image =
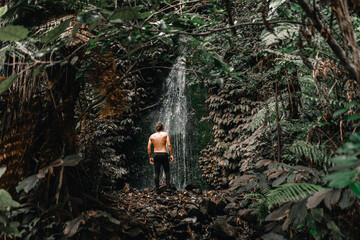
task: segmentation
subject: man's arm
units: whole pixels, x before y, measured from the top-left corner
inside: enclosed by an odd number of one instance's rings
[[[151,151],[151,144],[152,146],[151,138],[149,138],[147,150],[148,151],[149,159],[151,164],[154,164],[154,159],[152,158]]]
[[[168,148],[170,153],[170,161],[173,162],[173,151],[172,146],[170,140],[169,134],[167,134],[167,140],[166,138]]]

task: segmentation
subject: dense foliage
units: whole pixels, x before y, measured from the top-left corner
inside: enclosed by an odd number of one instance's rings
[[[0,164],[7,168],[0,168],[0,194],[0,211],[2,236],[28,238],[54,239],[61,236],[74,237],[124,237],[121,222],[108,214],[112,210],[101,201],[109,201],[106,192],[124,187],[131,165],[129,158],[134,156],[134,138],[142,129],[137,127],[143,113],[157,105],[159,86],[177,52],[178,35],[186,35],[189,49],[187,59],[189,86],[205,86],[207,93],[207,112],[197,112],[197,118],[202,117],[200,136],[202,148],[199,161],[205,179],[216,189],[228,189],[234,191],[234,195],[252,199],[250,207],[257,216],[265,239],[282,235],[288,238],[311,236],[315,238],[355,239],[360,230],[355,224],[359,221],[358,200],[360,193],[359,169],[360,141],[359,129],[360,90],[360,4],[354,0],[313,1],[301,0],[237,1],[100,1],[82,0],[64,1],[43,0],[39,1],[1,1],[0,12],[0,111],[1,117]],[[212,124],[213,138],[205,133]]]

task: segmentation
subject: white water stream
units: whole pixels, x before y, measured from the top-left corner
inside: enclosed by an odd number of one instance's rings
[[[164,131],[169,133],[174,155],[174,162],[170,165],[171,183],[175,185],[177,189],[182,189],[187,185],[188,171],[188,161],[190,160],[187,155],[188,150],[187,147],[187,138],[186,127],[188,120],[188,103],[185,94],[186,79],[185,66],[185,57],[180,55],[176,60],[167,78],[163,87],[163,97],[158,117],[153,125],[154,125],[158,122],[164,123]]]

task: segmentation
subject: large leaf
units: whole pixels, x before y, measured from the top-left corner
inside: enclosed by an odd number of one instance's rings
[[[6,167],[1,167],[0,170],[0,179],[1,177],[5,172],[6,170]]]
[[[335,223],[334,221],[331,221],[327,223],[327,227],[332,231],[333,238],[331,239],[340,240],[342,239],[342,235],[341,232],[338,227]]]
[[[19,192],[22,190],[23,190],[27,193],[33,188],[34,188],[37,183],[39,180],[39,179],[36,174],[35,174],[26,178],[22,181],[20,182],[16,188],[16,191]]]
[[[18,76],[19,75],[15,74],[13,75],[12,75],[6,79],[2,81],[1,80],[0,87],[0,95],[4,92],[14,83]]]
[[[338,188],[342,188],[347,186],[351,184],[352,182],[351,180],[352,178],[355,174],[355,172],[351,170],[345,170],[336,172],[330,174],[323,179],[326,180],[330,181],[329,186]]]
[[[9,26],[7,26],[0,28],[0,41],[19,41],[26,38],[28,36],[29,30],[22,26],[7,25]]]
[[[5,7],[0,7],[0,17],[1,17],[7,12],[8,8],[7,6],[3,6]]]
[[[350,188],[352,192],[359,196],[360,196],[360,184],[358,183],[352,183],[351,185],[350,183]]]
[[[125,20],[135,20],[139,18],[139,11],[140,11],[142,7],[141,6],[133,7],[125,6],[127,7],[123,7],[116,10],[110,18],[110,20],[114,20],[118,19]]]
[[[341,165],[345,165],[352,164],[358,161],[358,159],[356,155],[342,155],[334,157],[329,160],[330,161],[336,164]]]
[[[64,234],[68,237],[70,237],[74,236],[77,232],[79,228],[80,224],[84,224],[85,222],[82,215],[80,215],[80,216],[72,220],[65,223],[66,226],[64,230]]]
[[[49,32],[48,33],[46,36],[41,39],[42,44],[43,43],[47,43],[51,42],[55,40],[68,28],[70,23],[70,19],[67,20],[63,22],[57,27]]]
[[[317,192],[308,198],[306,206],[309,210],[310,209],[317,207],[325,197],[325,196],[330,190],[322,190]]]
[[[20,205],[19,203],[13,200],[11,196],[6,190],[2,189],[0,189],[0,211],[6,211],[11,207],[19,207]]]

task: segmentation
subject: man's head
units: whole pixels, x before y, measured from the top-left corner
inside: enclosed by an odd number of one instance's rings
[[[164,129],[164,128],[163,124],[159,122],[158,124],[157,122],[155,129],[156,127],[156,131],[163,131]]]

